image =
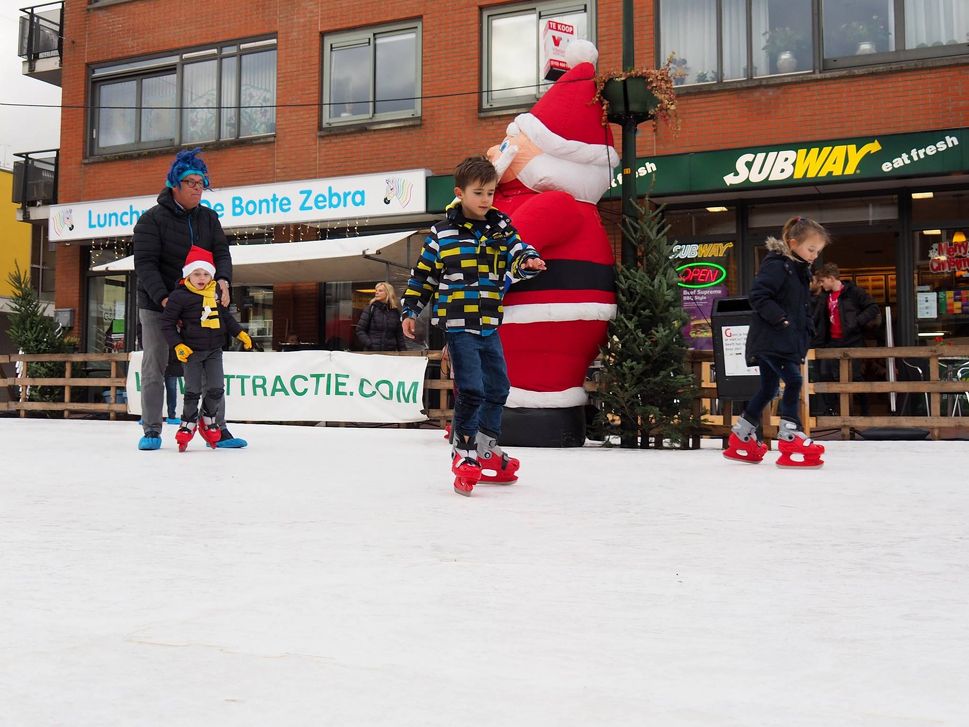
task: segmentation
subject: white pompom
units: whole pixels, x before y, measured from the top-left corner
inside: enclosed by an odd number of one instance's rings
[[[506,129],[505,135],[510,137],[519,136],[520,130],[517,124],[514,121],[509,123]]]
[[[574,67],[580,63],[587,62],[595,64],[598,58],[598,53],[597,49],[593,43],[584,39],[575,38],[571,40],[565,52],[565,61],[570,67]]]

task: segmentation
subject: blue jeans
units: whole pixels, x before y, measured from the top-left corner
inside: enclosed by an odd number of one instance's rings
[[[165,383],[167,416],[172,419],[176,418],[177,414],[176,408],[178,387],[178,377],[172,376],[165,376]]]
[[[468,436],[473,439],[479,429],[494,437],[500,435],[502,409],[509,392],[509,383],[503,351],[498,332],[485,336],[469,333],[453,333],[445,334],[457,390],[452,429],[459,436]]]
[[[802,383],[801,366],[799,362],[772,355],[758,355],[757,360],[760,371],[760,388],[747,404],[745,411],[746,418],[753,424],[759,423],[763,410],[777,394],[780,380],[784,381],[785,387],[780,406],[780,416],[795,421],[800,427],[799,408],[799,400]]]

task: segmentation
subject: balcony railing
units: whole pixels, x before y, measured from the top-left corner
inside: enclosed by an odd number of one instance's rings
[[[23,160],[14,162],[12,197],[12,202],[21,205],[22,221],[30,220],[30,208],[55,204],[57,200],[57,186],[59,149],[17,153],[13,155]]]
[[[25,61],[25,74],[39,74],[41,79],[59,85],[60,62],[62,58],[63,40],[64,1],[48,3],[21,9],[19,34],[18,53]],[[41,64],[45,68],[38,69],[38,62],[56,58],[55,69],[49,61]]]

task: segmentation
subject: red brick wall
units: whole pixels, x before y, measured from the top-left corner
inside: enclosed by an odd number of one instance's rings
[[[221,0],[187,4],[170,0],[143,0],[97,8],[82,2],[66,2],[63,101],[66,107],[86,104],[89,64],[276,32],[278,39],[278,103],[306,105],[279,107],[275,142],[208,150],[206,158],[218,187],[427,167],[435,174],[449,173],[458,160],[498,142],[513,114],[482,117],[478,112],[481,69],[480,8],[509,3],[465,0],[431,3],[415,0],[303,0],[252,2]],[[965,64],[945,67],[887,72],[882,71],[773,84],[739,90],[684,93],[680,100],[681,130],[678,136],[645,123],[640,129],[637,151],[644,156],[794,141],[963,126],[969,118],[969,73]],[[412,18],[422,18],[422,91],[424,95],[420,126],[318,135],[321,67],[321,38],[324,33]],[[85,162],[86,111],[65,107],[62,116],[60,199],[64,202],[146,194],[160,190],[171,153],[123,160]],[[620,68],[622,0],[597,0],[597,29],[601,71]],[[79,256],[67,247],[58,257],[57,306],[81,308]],[[637,60],[640,65],[653,65],[654,17],[651,1],[635,2]],[[185,20],[173,19],[180,7],[185,10]]]

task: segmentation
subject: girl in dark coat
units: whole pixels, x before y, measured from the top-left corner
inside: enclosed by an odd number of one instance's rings
[[[788,220],[783,229],[781,239],[769,238],[766,243],[768,254],[764,259],[748,296],[754,313],[747,339],[746,356],[748,365],[760,367],[760,389],[749,402],[732,431],[725,457],[759,463],[766,452],[766,445],[757,438],[757,430],[763,410],[777,394],[780,380],[786,385],[780,406],[779,448],[782,454],[777,463],[782,466],[820,466],[823,448],[810,440],[802,430],[798,408],[802,384],[801,367],[807,352],[813,329],[810,294],[811,266],[831,237],[819,223],[806,218],[796,217]],[[803,459],[792,460],[790,454],[799,454]]]
[[[380,282],[375,285],[375,296],[361,315],[356,328],[357,337],[363,345],[365,351],[405,351],[406,347],[403,335],[400,314],[400,307],[393,286],[386,282]]]

